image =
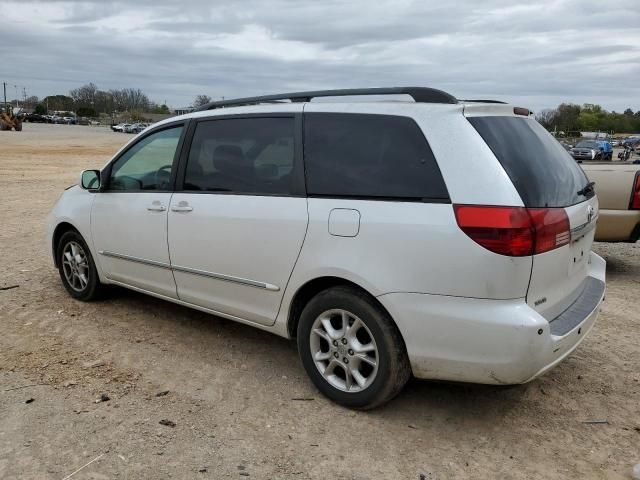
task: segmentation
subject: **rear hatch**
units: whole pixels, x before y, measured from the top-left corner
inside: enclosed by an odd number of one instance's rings
[[[531,117],[512,115],[480,115],[467,118],[491,149],[509,176],[528,210],[542,216],[558,218],[563,226],[556,230],[554,245],[545,252],[534,254],[530,281],[526,302],[548,320],[552,320],[574,303],[587,285],[588,264],[595,231],[598,208],[597,198],[585,174],[575,161],[566,151],[542,126]]]

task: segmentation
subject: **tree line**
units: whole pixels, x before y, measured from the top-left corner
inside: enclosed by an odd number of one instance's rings
[[[78,116],[94,117],[102,113],[110,115],[117,112],[136,112],[169,113],[169,108],[165,105],[159,105],[151,100],[140,88],[130,88],[101,90],[93,83],[89,83],[78,88],[71,90],[68,95],[50,95],[40,100],[34,108],[37,113],[44,113],[48,111],[75,111]]]
[[[14,100],[10,103],[20,103],[24,107],[34,109],[35,113],[44,114],[50,111],[62,111],[75,112],[78,116],[95,117],[101,114],[111,114],[124,112],[135,113],[153,113],[166,114],[171,113],[167,105],[154,102],[139,88],[130,88],[101,90],[93,83],[89,83],[78,88],[71,90],[68,95],[50,95],[40,99],[36,96],[27,97],[21,101]],[[197,95],[192,103],[192,107],[198,107],[211,101],[211,97],[204,95]]]
[[[536,115],[536,119],[546,128],[550,131],[562,132],[589,131],[596,131],[612,133],[640,133],[640,110],[634,112],[631,108],[627,108],[623,113],[605,111],[600,105],[589,104],[579,105],[568,103],[563,103],[554,109],[544,110]]]

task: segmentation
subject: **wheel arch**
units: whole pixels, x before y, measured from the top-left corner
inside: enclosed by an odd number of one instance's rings
[[[297,329],[301,313],[304,308],[309,301],[320,292],[333,287],[340,286],[347,286],[352,287],[364,293],[382,310],[387,314],[394,324],[402,338],[400,330],[395,320],[391,314],[380,301],[365,288],[350,280],[336,276],[321,276],[308,281],[298,288],[290,303],[287,320],[287,333],[290,339],[297,337]]]
[[[51,247],[55,266],[58,267],[58,259],[56,253],[57,247],[59,242],[61,238],[66,232],[70,231],[74,231],[81,235],[80,231],[73,225],[66,221],[61,221],[55,228],[52,237],[52,243]]]

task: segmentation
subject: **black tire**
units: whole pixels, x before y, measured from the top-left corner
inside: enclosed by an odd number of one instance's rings
[[[72,297],[78,300],[85,301],[90,301],[96,299],[103,293],[104,287],[100,282],[94,260],[88,247],[82,236],[76,230],[70,230],[63,234],[56,247],[56,256],[59,272],[63,285]],[[65,268],[69,268],[65,263],[65,250],[73,243],[80,246],[86,259],[86,268],[81,268],[86,280],[86,286],[79,283],[75,286],[68,280],[65,272]]]
[[[302,311],[298,325],[297,334],[298,349],[304,368],[317,388],[326,396],[337,403],[347,407],[364,410],[374,408],[390,400],[400,392],[412,374],[404,342],[396,326],[390,317],[371,296],[356,288],[348,286],[338,286],[322,291],[312,298]],[[377,372],[372,378],[371,383],[360,391],[350,392],[342,390],[331,384],[319,370],[312,355],[311,334],[314,322],[325,312],[337,309],[344,310],[357,317],[364,323],[377,347]],[[323,340],[330,350],[332,348],[327,341]],[[349,355],[353,355],[353,351],[349,350]]]

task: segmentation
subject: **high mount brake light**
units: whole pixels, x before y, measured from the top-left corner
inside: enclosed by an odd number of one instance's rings
[[[546,252],[570,243],[570,232],[569,221],[564,208],[538,208],[460,205],[454,205],[454,211],[458,225],[470,238],[483,247],[495,253],[508,256],[528,256]]]
[[[514,107],[513,110],[514,114],[519,115],[525,116],[529,116],[531,112],[530,111],[528,108],[520,107]]]

